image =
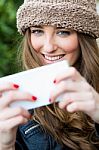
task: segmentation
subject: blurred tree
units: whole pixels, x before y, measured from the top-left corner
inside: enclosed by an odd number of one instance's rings
[[[0,77],[2,76],[11,74],[16,72],[17,70],[17,68],[16,63],[17,65],[16,59],[18,45],[17,47],[16,42],[20,36],[18,35],[16,27],[16,11],[18,7],[22,2],[23,4],[23,0],[19,1],[21,0],[0,0]]]

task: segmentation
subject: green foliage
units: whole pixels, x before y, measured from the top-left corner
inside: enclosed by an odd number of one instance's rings
[[[16,11],[18,7],[22,2],[23,4],[23,1],[21,0],[21,3],[20,0],[0,0],[0,77],[3,76],[11,74],[16,72],[17,70],[17,65],[16,58],[18,45],[17,47],[16,43],[17,41],[19,36],[17,32],[16,25]]]

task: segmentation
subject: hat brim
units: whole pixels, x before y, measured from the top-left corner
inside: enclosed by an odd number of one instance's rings
[[[17,13],[17,26],[18,30],[22,35],[26,30],[26,29],[32,26],[43,25],[54,25],[58,27],[63,27],[87,34],[89,34],[96,38],[98,38],[99,36],[99,17],[95,10],[91,11],[93,10],[91,8],[80,6],[81,5],[71,4],[70,2],[68,3],[63,4],[65,5],[60,5],[60,3],[51,5],[48,3],[31,3],[31,6],[29,3],[25,4],[22,5],[19,9]]]

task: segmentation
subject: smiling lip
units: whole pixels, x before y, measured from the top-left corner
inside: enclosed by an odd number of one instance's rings
[[[49,61],[57,61],[63,57],[64,57],[65,54],[63,54],[55,56],[50,56],[43,54],[44,58]]]

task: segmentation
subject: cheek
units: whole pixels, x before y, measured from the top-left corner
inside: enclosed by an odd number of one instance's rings
[[[79,56],[80,51],[79,44],[77,36],[72,36],[74,37],[71,37],[67,39],[66,38],[62,44],[62,47],[65,52],[69,52],[70,53],[66,55],[66,59],[67,59],[70,65],[73,65],[76,61]]]
[[[39,52],[40,46],[41,48],[41,43],[39,39],[36,38],[31,35],[31,44],[33,48],[35,51]]]
[[[77,38],[75,39],[76,38],[72,38],[65,40],[62,44],[62,46],[64,50],[64,51],[68,52],[77,50],[79,48],[79,44]]]
[[[77,50],[72,53],[66,55],[66,60],[68,60],[69,64],[72,65],[75,63],[78,58],[80,54],[80,52],[81,51]]]

